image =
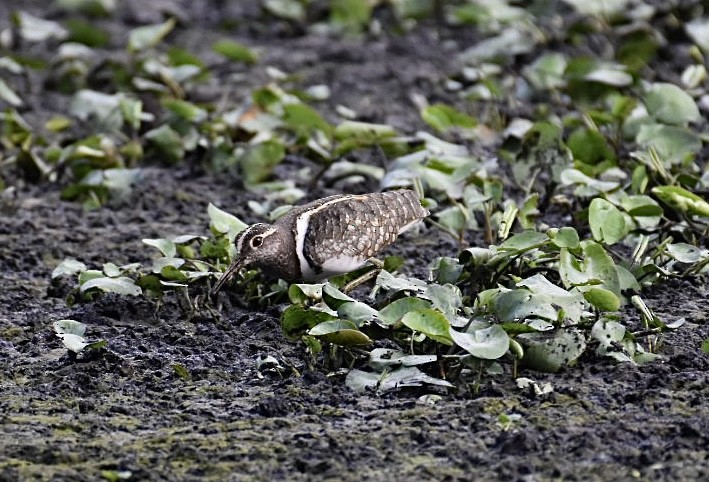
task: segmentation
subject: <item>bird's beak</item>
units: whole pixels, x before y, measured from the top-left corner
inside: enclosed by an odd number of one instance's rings
[[[210,292],[210,296],[213,297],[220,291],[224,284],[226,284],[232,276],[238,272],[245,264],[243,259],[237,258],[222,275]]]

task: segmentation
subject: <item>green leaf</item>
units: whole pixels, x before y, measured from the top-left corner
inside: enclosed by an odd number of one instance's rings
[[[149,239],[145,238],[147,239],[142,239],[142,242],[147,245],[157,248],[164,256],[170,258],[174,258],[177,254],[177,249],[176,244],[172,241],[165,239],[160,238],[154,239]]]
[[[266,180],[272,175],[273,169],[278,164],[285,158],[286,150],[282,143],[274,140],[270,140],[253,146],[250,146],[240,161],[244,179],[246,184],[255,184]]]
[[[23,101],[1,77],[0,79],[0,98],[8,104],[14,107],[19,107],[23,105]]]
[[[80,291],[83,293],[91,289],[95,288],[105,292],[112,292],[122,295],[139,296],[142,292],[141,288],[131,279],[126,277],[111,278],[105,277],[100,277],[89,280],[80,285]]]
[[[580,239],[578,234],[576,230],[572,227],[563,227],[552,233],[554,234],[547,233],[551,239],[552,243],[558,247],[562,248],[577,249],[580,245]]]
[[[25,40],[33,43],[46,41],[52,39],[63,40],[67,37],[68,33],[58,22],[43,19],[32,15],[23,11],[12,12],[13,23],[19,28],[19,35]],[[19,6],[22,4],[15,4]]]
[[[235,216],[220,209],[210,202],[208,208],[208,213],[210,220],[210,228],[219,233],[232,233],[237,234],[247,228],[249,226]]]
[[[359,328],[365,323],[373,320],[377,318],[378,314],[377,310],[362,302],[358,301],[353,301],[344,303],[337,308],[338,315],[341,319],[345,319],[351,321]]]
[[[568,147],[572,150],[574,158],[586,164],[595,165],[607,160],[616,161],[616,153],[607,140],[598,130],[593,130],[585,128],[579,128],[572,133],[567,142]]]
[[[588,279],[597,280],[602,283],[602,286],[608,289],[620,297],[620,284],[615,264],[610,256],[604,248],[599,244],[589,241],[584,241],[582,245],[585,257],[584,262],[584,273],[587,275]]]
[[[431,306],[431,302],[415,297],[405,297],[394,301],[379,311],[377,318],[379,324],[386,326],[391,326],[399,323],[406,314],[410,312],[428,308]]]
[[[666,247],[667,253],[675,259],[683,263],[696,263],[704,259],[706,259],[709,254],[705,249],[704,251],[697,247],[686,243],[677,243],[673,244],[667,244]]]
[[[323,296],[323,288],[327,283],[309,284],[299,284],[295,283],[290,285],[287,293],[292,304],[306,304],[312,302],[316,302],[321,300]]]
[[[436,354],[430,355],[406,355],[403,351],[386,348],[374,348],[369,355],[368,365],[377,370],[382,370],[389,367],[396,366],[414,366],[431,363],[435,362],[438,358]]]
[[[627,233],[624,216],[614,205],[602,198],[596,198],[592,200],[589,209],[589,223],[593,236],[596,241],[614,244],[623,238]]]
[[[614,321],[608,321],[601,319],[595,322],[591,330],[591,334],[600,344],[601,348],[610,348],[615,344],[623,341],[626,331],[625,327],[621,324]]]
[[[72,275],[86,270],[87,266],[83,263],[73,258],[66,258],[53,270],[51,275],[52,279],[56,278],[60,276],[68,275]]]
[[[358,330],[356,326],[351,322],[346,320],[334,320],[321,322],[308,331],[308,335],[322,338],[326,342],[342,346],[354,346],[371,344],[372,340],[365,334]]]
[[[474,118],[457,110],[450,106],[442,104],[435,104],[425,107],[421,113],[422,119],[432,127],[440,132],[445,132],[455,128],[460,128],[467,129],[475,127],[477,123]]]
[[[705,354],[709,354],[709,337],[702,342],[701,348],[702,350]]]
[[[417,387],[425,384],[429,384],[447,387],[454,387],[450,382],[432,377],[422,372],[417,367],[407,367],[403,366],[395,370],[388,372],[381,373],[375,372],[365,372],[361,370],[355,369],[348,372],[345,383],[353,391],[360,393],[370,390],[375,390],[383,392],[405,387]]]
[[[685,214],[709,217],[709,203],[699,196],[679,186],[657,186],[652,189],[652,193],[658,197],[662,201],[671,207]]]
[[[84,336],[86,329],[86,324],[74,320],[68,319],[63,319],[53,322],[53,328],[57,334],[70,334],[82,337]]]
[[[338,25],[347,31],[353,33],[357,33],[361,31],[370,20],[372,8],[367,0],[331,0],[330,5],[331,11],[330,20],[334,25]]]
[[[309,137],[315,131],[320,131],[329,136],[332,131],[332,127],[317,111],[305,104],[299,103],[292,103],[283,106],[283,120],[288,126],[300,136],[305,137]]]
[[[411,311],[404,315],[402,319],[402,323],[414,331],[419,332],[436,341],[448,345],[452,345],[453,341],[449,333],[450,327],[450,323],[443,313],[434,309],[426,308],[422,308],[415,311]]]
[[[128,50],[134,53],[143,51],[153,47],[159,43],[172,31],[176,24],[175,18],[170,18],[164,23],[139,27],[132,30],[129,35]]]
[[[77,18],[69,18],[65,23],[69,32],[68,41],[75,42],[94,48],[101,48],[106,46],[110,40],[110,36],[107,30],[102,29],[91,23]]]
[[[557,372],[564,366],[573,365],[585,350],[586,346],[585,338],[582,332],[569,329],[560,329],[553,332],[521,334],[516,338],[524,348],[524,355],[522,359],[522,364],[527,367],[544,372]]]
[[[174,163],[183,159],[185,154],[185,150],[182,139],[179,133],[166,124],[145,133],[144,138],[154,147],[158,154],[170,163]]]
[[[532,292],[526,289],[517,289],[501,293],[494,298],[493,303],[494,312],[501,321],[508,322],[523,321],[530,318],[539,318],[554,321],[558,318],[558,313],[552,304],[552,300],[547,296],[542,294]]]
[[[583,292],[584,298],[592,305],[599,310],[604,311],[618,311],[620,307],[620,300],[616,294],[604,288],[593,287]]]
[[[460,332],[450,329],[450,335],[455,343],[472,355],[478,358],[492,360],[502,357],[509,350],[509,337],[506,331],[499,325],[493,324],[487,328],[479,329],[469,332]]]
[[[263,5],[266,10],[274,16],[288,20],[299,22],[305,21],[306,17],[306,11],[303,3],[298,0],[264,0]]]
[[[523,252],[531,249],[540,247],[550,239],[546,234],[531,230],[527,230],[512,236],[502,243],[498,248],[501,251]]]
[[[297,339],[309,329],[325,321],[337,320],[337,317],[325,312],[307,308],[300,305],[291,305],[282,312],[281,319],[281,326],[285,336],[291,339]]]
[[[667,83],[655,83],[650,88],[643,99],[649,114],[662,123],[674,125],[685,125],[688,123],[698,121],[701,117],[699,110],[693,98],[687,93],[676,85]]]
[[[659,158],[663,160],[663,165],[668,166],[683,162],[699,153],[702,148],[702,142],[699,136],[693,131],[685,127],[674,126],[658,124],[643,124],[638,131],[635,141],[643,147],[655,149]]]
[[[581,320],[583,305],[583,301],[581,296],[577,291],[570,292],[552,283],[541,274],[537,274],[516,283],[520,287],[525,287],[532,291],[535,295],[534,299],[542,303],[549,301],[555,306],[562,307],[565,317],[576,323]]]
[[[190,102],[179,99],[173,99],[167,98],[162,101],[163,106],[171,111],[181,118],[194,123],[199,123],[205,121],[207,118],[207,112],[205,109],[201,108]]]
[[[242,62],[248,64],[255,64],[258,60],[258,55],[250,48],[238,42],[227,39],[220,39],[212,45],[212,50],[230,60],[237,62]]]

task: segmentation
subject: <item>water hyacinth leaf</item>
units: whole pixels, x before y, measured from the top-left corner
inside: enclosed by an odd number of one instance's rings
[[[706,52],[709,52],[709,18],[705,17],[701,17],[684,24],[686,32],[699,47]]]
[[[566,83],[563,75],[567,65],[567,61],[563,54],[557,53],[543,55],[535,60],[530,66],[524,69],[524,75],[536,89],[557,89],[563,87]]]
[[[699,196],[681,187],[680,186],[657,186],[652,189],[652,193],[669,206],[685,214],[709,217],[709,203]]]
[[[0,80],[0,99],[4,101],[8,104],[14,107],[19,107],[23,105],[23,101],[1,77]]]
[[[649,114],[662,123],[674,125],[685,125],[691,122],[695,122],[699,120],[701,116],[698,108],[693,98],[686,92],[676,85],[668,83],[655,83],[650,88],[643,99]]]
[[[79,273],[78,280],[80,285],[85,283],[90,280],[97,278],[100,278],[105,276],[101,270],[84,270]]]
[[[306,15],[306,11],[303,3],[298,0],[264,0],[263,7],[271,14],[277,17],[293,21],[301,22],[305,20]]]
[[[380,310],[377,316],[378,323],[385,326],[390,326],[399,323],[404,316],[410,312],[428,308],[431,306],[431,302],[415,297],[405,297],[396,300]]]
[[[552,283],[541,274],[537,274],[518,282],[517,286],[527,288],[536,294],[546,296],[555,305],[561,307],[564,311],[565,317],[574,322],[580,321],[582,313],[583,303],[582,296],[577,292],[570,292]]]
[[[232,61],[241,62],[248,64],[255,64],[258,60],[258,55],[250,48],[238,42],[228,39],[220,39],[212,45],[212,50],[217,53]]]
[[[328,135],[332,132],[332,127],[317,111],[305,104],[299,103],[292,103],[283,106],[283,121],[294,131],[300,136],[307,137],[311,135],[316,131],[320,131]]]
[[[447,387],[454,387],[450,382],[432,377],[422,372],[415,367],[401,367],[393,371],[380,373],[376,372],[365,372],[361,370],[351,370],[347,375],[345,383],[352,390],[358,393],[364,392],[368,390],[383,392],[405,387],[416,387],[425,384],[429,384]]]
[[[626,331],[625,327],[621,323],[601,319],[595,322],[591,330],[591,336],[599,342],[601,348],[609,348],[615,344],[620,342],[624,339]]]
[[[521,233],[516,234],[509,238],[497,247],[501,251],[506,251],[523,252],[531,249],[540,247],[550,239],[547,234],[532,230],[528,230]]]
[[[291,305],[284,310],[281,316],[281,326],[285,336],[291,339],[297,338],[313,327],[325,321],[337,320],[337,317],[326,312],[307,308],[300,305]]]
[[[316,302],[321,300],[323,296],[323,288],[326,283],[310,284],[299,284],[295,283],[290,285],[287,293],[292,304],[305,304],[311,302]]]
[[[398,133],[393,127],[387,124],[379,124],[348,120],[342,122],[336,126],[333,132],[335,139],[340,141],[355,138],[362,142],[366,141],[370,142],[374,140],[387,138],[396,136]]]
[[[84,336],[86,329],[86,324],[74,320],[68,319],[63,319],[53,322],[53,326],[54,330],[57,334],[70,334],[82,337]]]
[[[122,295],[137,296],[143,293],[142,292],[141,288],[135,284],[134,280],[127,277],[110,278],[106,277],[101,277],[97,278],[91,279],[80,285],[80,290],[82,293],[94,288],[98,289],[102,291],[116,293]]]
[[[338,317],[351,321],[359,328],[365,323],[373,320],[378,317],[378,311],[366,304],[359,301],[354,301],[341,304],[337,309]]]
[[[616,153],[605,137],[597,130],[583,128],[579,128],[572,133],[568,139],[567,144],[576,159],[586,164],[595,165],[608,160],[616,160]]]
[[[385,290],[394,291],[409,291],[417,293],[424,293],[427,289],[427,285],[424,281],[414,278],[407,277],[402,275],[395,276],[387,271],[382,270],[377,277],[376,284],[379,287]]]
[[[120,268],[115,264],[111,262],[108,262],[103,264],[103,268],[102,270],[105,275],[109,277],[119,277],[122,272]]]
[[[272,175],[273,169],[278,164],[285,158],[286,152],[284,145],[277,141],[271,140],[256,145],[250,146],[239,161],[242,169],[244,180],[247,184],[255,184],[266,180]]]
[[[695,246],[685,243],[671,243],[666,245],[666,250],[668,254],[678,261],[684,263],[696,263],[709,256],[709,251],[703,250]]]
[[[625,71],[625,66],[618,64],[603,63],[583,77],[583,79],[589,82],[594,82],[614,87],[623,87],[631,85],[633,81],[633,77]]]
[[[348,32],[355,33],[362,31],[371,18],[372,5],[366,0],[333,0],[331,4],[330,22],[334,25],[336,25]]]
[[[555,373],[565,366],[573,365],[585,350],[586,346],[586,341],[582,332],[569,329],[560,329],[553,332],[522,334],[518,335],[517,339],[524,349],[524,355],[521,361],[524,366],[538,371]]]
[[[182,138],[179,133],[166,124],[146,132],[144,137],[157,152],[160,156],[170,163],[174,163],[183,159],[185,155],[185,149]]]
[[[551,300],[548,296],[541,294],[532,292],[526,289],[517,289],[504,292],[497,295],[493,300],[493,306],[494,312],[499,319],[504,322],[508,322],[523,321],[530,318],[540,318],[548,320],[557,320],[558,313],[552,304]]]
[[[438,342],[448,345],[454,344],[449,333],[450,327],[450,323],[444,314],[439,311],[429,308],[422,308],[414,311],[411,311],[404,315],[401,321],[406,326],[412,330],[421,333]]]
[[[165,22],[160,24],[150,25],[138,27],[132,30],[129,35],[128,50],[134,53],[143,51],[153,47],[159,43],[172,31],[176,24],[175,18],[170,18]]]
[[[589,241],[583,241],[582,246],[585,255],[584,262],[584,271],[590,280],[596,280],[602,284],[602,286],[610,290],[620,297],[620,284],[615,264],[613,260],[603,247],[599,244]]]
[[[614,205],[602,198],[596,198],[592,200],[589,209],[589,223],[593,236],[596,241],[614,244],[624,237],[627,233],[624,216]]]
[[[444,285],[434,284],[430,284],[426,290],[422,297],[431,301],[432,308],[436,309],[445,314],[448,319],[452,320],[463,304],[462,295],[460,290],[457,286],[449,284]]]
[[[450,106],[443,104],[434,104],[424,108],[421,114],[423,120],[439,132],[446,132],[454,128],[469,129],[475,127],[477,123],[474,118]]]
[[[509,59],[513,56],[524,54],[532,51],[535,47],[536,43],[531,35],[518,28],[518,25],[504,30],[498,35],[484,40],[477,43],[460,54],[460,61],[469,65],[477,65],[489,60],[496,60],[499,58]]]
[[[79,353],[89,345],[82,336],[71,334],[67,334],[57,333],[57,337],[59,337],[66,348],[71,351],[75,353]]]
[[[458,281],[463,271],[464,266],[460,263],[458,259],[451,257],[439,257],[434,262],[432,270],[435,274],[436,281],[442,285],[449,284],[453,284]]]
[[[342,346],[354,346],[371,344],[372,340],[365,334],[358,330],[355,324],[346,320],[333,320],[320,323],[308,331],[308,335],[321,338],[327,342]]]
[[[509,350],[509,336],[505,330],[499,325],[494,324],[486,328],[465,332],[461,332],[451,329],[450,335],[455,343],[472,355],[478,358],[492,360],[502,357]]]
[[[404,351],[385,348],[376,348],[369,353],[368,365],[374,369],[380,371],[388,367],[395,366],[414,366],[431,363],[436,361],[438,357],[435,355],[407,355]]]
[[[176,266],[172,264],[167,264],[161,268],[159,272],[164,279],[172,281],[180,282],[184,282],[188,280],[188,276],[184,273]],[[176,259],[183,263],[180,264],[184,263],[184,260]]]
[[[680,163],[700,152],[702,146],[702,142],[699,136],[688,128],[661,124],[643,124],[637,133],[636,140],[639,144],[645,147],[652,148],[656,151],[659,158],[663,160],[664,165],[669,166],[673,164]]]
[[[67,275],[73,275],[80,272],[84,271],[88,268],[84,263],[77,260],[73,258],[66,258],[53,270],[51,275],[52,279],[62,276]]]
[[[606,289],[597,287],[592,287],[582,293],[586,300],[597,309],[601,311],[617,311],[620,307],[620,298],[614,293]]]
[[[154,239],[149,239],[145,238],[147,239],[142,239],[142,242],[147,245],[157,248],[165,257],[170,258],[174,258],[177,253],[177,248],[175,242],[165,239],[160,238]]]
[[[553,234],[547,233],[551,239],[552,243],[556,246],[560,248],[577,249],[580,245],[580,239],[576,230],[572,227],[567,226],[556,230]]]
[[[205,121],[207,118],[207,111],[204,109],[190,102],[179,99],[164,99],[162,103],[164,107],[171,111],[179,117],[193,123],[199,123]]]
[[[210,228],[217,232],[222,234],[229,233],[237,234],[247,228],[249,226],[235,216],[220,209],[210,202],[208,208],[208,213],[210,220]]]
[[[22,38],[29,42],[43,42],[51,39],[64,40],[68,35],[67,30],[58,23],[53,21],[43,19],[32,15],[23,11],[19,11],[12,14],[13,23],[19,28],[19,33]]]

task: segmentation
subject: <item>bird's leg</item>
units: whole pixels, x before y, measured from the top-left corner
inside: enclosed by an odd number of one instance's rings
[[[353,290],[357,287],[363,284],[377,276],[384,266],[384,262],[376,258],[370,258],[369,261],[374,267],[373,269],[363,274],[346,284],[341,290],[343,293],[347,293]]]

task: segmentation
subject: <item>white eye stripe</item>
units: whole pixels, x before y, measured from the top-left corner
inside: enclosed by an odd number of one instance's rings
[[[258,248],[263,242],[266,238],[276,233],[277,230],[275,228],[271,228],[260,234],[256,235],[248,241],[249,246],[253,249]],[[250,230],[254,228],[257,225],[253,225],[248,228],[238,240],[237,245],[237,252],[241,252],[245,240],[248,236]],[[254,242],[257,238],[260,239],[260,243],[254,245]]]

